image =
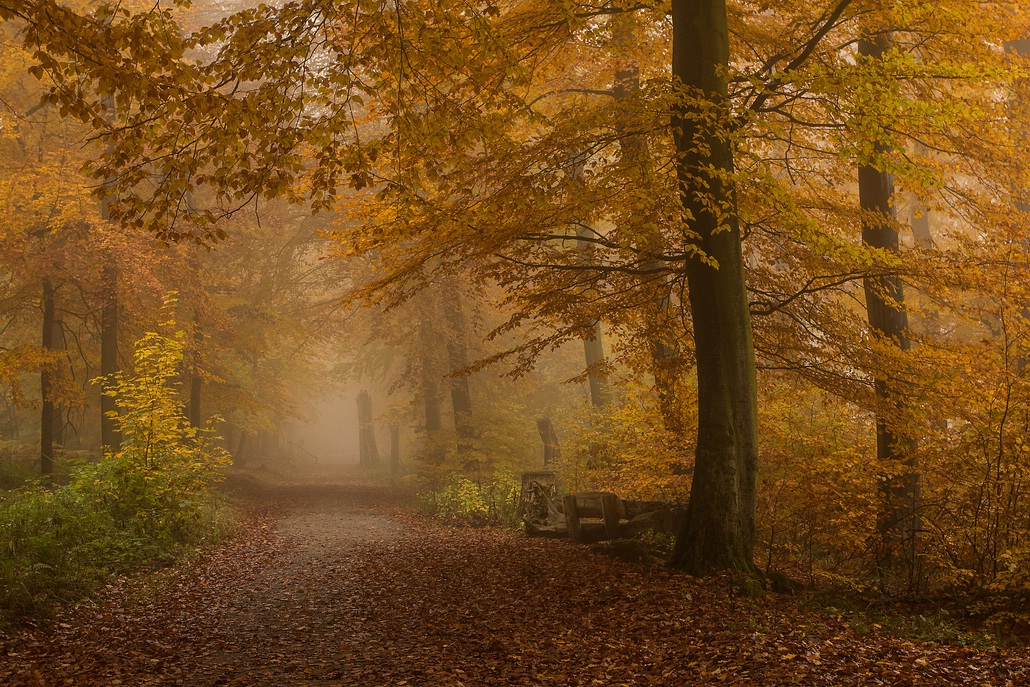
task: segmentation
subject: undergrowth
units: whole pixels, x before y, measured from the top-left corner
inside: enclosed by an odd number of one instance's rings
[[[149,566],[167,564],[185,552],[216,540],[231,530],[231,518],[221,498],[208,489],[229,459],[226,453],[212,443],[213,432],[188,425],[178,393],[178,369],[182,359],[182,337],[150,333],[135,345],[134,376],[115,376],[106,392],[116,398],[120,411],[115,422],[122,437],[120,449],[107,453],[100,462],[81,462],[73,466],[67,483],[61,486],[38,482],[10,493],[0,504],[0,618],[9,621],[48,614],[57,603],[84,595],[109,576]]]
[[[506,470],[497,470],[488,478],[477,482],[459,474],[452,474],[441,489],[424,492],[418,501],[424,510],[455,523],[479,526],[492,525],[518,527],[522,524],[518,509],[519,485],[514,475]]]

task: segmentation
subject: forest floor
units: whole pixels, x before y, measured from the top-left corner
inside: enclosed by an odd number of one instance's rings
[[[676,685],[1030,685],[1030,650],[966,646],[918,639],[805,600],[805,596],[732,597],[725,579],[697,580],[661,567],[620,562],[563,541],[528,539],[507,530],[451,528],[411,514],[393,491],[370,486],[309,484],[251,489],[242,503],[246,514],[238,535],[199,558],[166,571],[138,576],[107,587],[98,599],[64,611],[51,623],[0,635],[0,686],[214,685],[365,685]]]

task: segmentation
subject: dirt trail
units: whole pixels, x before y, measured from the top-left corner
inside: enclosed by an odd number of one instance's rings
[[[700,582],[666,570],[616,562],[563,542],[528,540],[504,531],[457,529],[431,524],[405,513],[387,490],[364,487],[305,486],[274,489],[259,495],[256,509],[240,535],[189,567],[164,575],[164,588],[144,593],[132,582],[108,589],[99,605],[68,610],[54,625],[0,638],[0,685],[271,685],[672,685],[1019,685],[1030,684],[1026,651],[986,651],[903,640],[877,633],[856,635],[842,621],[799,613],[796,600],[774,597],[757,600],[731,599],[719,580]]]

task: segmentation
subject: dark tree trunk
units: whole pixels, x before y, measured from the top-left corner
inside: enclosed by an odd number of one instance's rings
[[[600,321],[595,321],[591,327],[591,332],[588,338],[584,338],[584,348],[585,360],[588,371],[588,379],[591,403],[595,407],[601,407],[607,405],[610,401],[610,391],[605,372],[605,355],[603,345],[603,333]]]
[[[203,379],[195,370],[191,375],[189,409],[189,415],[188,419],[191,426],[200,428],[202,424],[202,410],[201,410]]]
[[[545,417],[537,419],[536,423],[543,445],[543,463],[545,467],[549,467],[560,458],[560,444],[552,422],[550,418]]]
[[[48,362],[42,366],[40,377],[41,403],[40,452],[40,471],[42,475],[52,475],[54,471],[54,428],[55,408],[52,400],[55,369],[54,363]],[[49,278],[44,278],[42,288],[42,307],[43,311],[42,334],[42,348],[45,353],[52,353],[54,349],[53,337],[55,324],[55,291]]]
[[[678,89],[684,89],[684,100],[676,106],[673,126],[678,154],[678,174],[685,220],[697,234],[700,250],[718,263],[716,267],[695,258],[685,266],[691,307],[698,376],[698,428],[695,466],[686,522],[678,536],[671,560],[673,565],[698,575],[722,568],[757,574],[753,559],[754,520],[757,479],[757,412],[755,361],[734,188],[726,176],[733,172],[733,152],[728,140],[712,128],[711,121],[728,122],[731,117],[724,74],[729,59],[729,38],[725,0],[673,0],[673,77]]]
[[[432,353],[433,347],[432,324],[428,316],[424,314],[420,327],[422,389],[426,438],[424,458],[433,465],[442,463],[444,455],[444,448],[441,443],[442,418],[439,383],[441,377]]]
[[[1019,140],[1024,147],[1030,137],[1030,131],[1025,117],[1020,116],[1019,112],[1025,112],[1026,106],[1017,95],[1017,99],[1009,101],[1009,120],[1017,130]],[[1025,344],[1017,345],[1016,369],[1018,376],[1025,377],[1030,363],[1030,352]],[[1014,205],[1019,212],[1024,213],[1030,211],[1030,197],[1027,187],[1016,189]],[[1030,55],[1030,37],[1007,43],[1007,49],[1024,57]],[[1030,304],[1025,303],[1021,308],[1021,314],[1024,319],[1030,321]],[[1030,240],[1024,238],[1022,242],[1024,250],[1030,245]]]
[[[439,432],[442,428],[442,416],[439,398],[439,389],[437,381],[434,375],[430,372],[425,375],[424,384],[424,395],[425,429],[432,436]]]
[[[896,402],[895,392],[899,382],[889,374],[879,370],[874,380],[875,391],[882,404],[876,418],[877,458],[887,466],[890,477],[885,477],[881,486],[882,505],[877,528],[881,538],[881,550],[878,556],[881,570],[904,560],[911,573],[915,559],[917,542],[919,483],[918,468],[910,440],[894,430],[886,418],[886,409]],[[893,176],[868,165],[861,165],[858,172],[860,205],[865,214],[862,229],[863,245],[897,254],[899,250],[899,237],[892,205],[894,190]],[[891,341],[903,351],[909,351],[908,322],[904,304],[903,282],[896,274],[865,277],[864,286],[869,326],[876,334]],[[875,40],[861,40],[858,47],[859,55],[868,60],[880,60],[887,46],[886,38]],[[900,475],[896,468],[899,464],[905,466]]]
[[[222,429],[222,444],[226,451],[228,451],[233,460],[234,464],[236,463],[234,449],[235,427],[230,423],[225,423]]]
[[[454,374],[468,366],[468,356],[466,340],[466,319],[460,296],[460,284],[454,279],[450,284],[454,290],[450,304],[444,304],[445,316],[449,330],[447,338],[448,361],[451,369],[449,382],[454,420],[458,441],[458,454],[464,456],[471,451],[475,434],[473,419],[473,409],[470,391],[469,376],[465,374]]]
[[[366,468],[377,466],[380,460],[374,429],[374,416],[370,394],[363,389],[357,397],[359,428],[359,465]]]
[[[53,440],[56,445],[60,447],[65,447],[65,409],[55,405],[54,409],[53,426]],[[65,338],[63,323],[55,317],[52,332],[51,346],[53,350],[63,352],[67,351],[67,342]],[[59,375],[57,366],[54,370],[55,380]],[[64,369],[64,363],[61,363],[61,369]]]
[[[249,434],[245,431],[241,431],[240,434],[236,450],[233,455],[234,460],[233,461],[234,465],[242,465],[247,461],[248,442]]]
[[[118,282],[116,268],[107,265],[103,270],[103,287],[100,323],[101,329],[101,375],[107,383],[119,370],[118,359]],[[116,428],[115,418],[117,407],[115,399],[104,393],[101,397],[101,442],[105,451],[117,451],[121,443],[121,438]]]
[[[605,367],[605,356],[603,346],[603,332],[600,320],[595,320],[589,327],[587,335],[584,339],[584,352],[592,407],[601,407],[607,405],[610,401],[610,392]],[[593,252],[592,245],[589,241],[579,240],[578,251],[584,256],[584,260],[588,262]],[[588,237],[592,232],[585,226],[576,226],[576,236],[580,239]],[[569,173],[575,180],[582,173],[582,164],[575,164],[570,166]]]

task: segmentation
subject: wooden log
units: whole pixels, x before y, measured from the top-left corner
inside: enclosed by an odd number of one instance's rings
[[[568,538],[567,528],[563,525],[546,525],[530,522],[525,522],[525,534],[529,537],[554,538]]]
[[[604,523],[595,521],[580,521],[580,543],[585,544],[592,544],[601,542],[606,540],[607,536]]]
[[[583,543],[583,535],[578,513],[577,508],[577,496],[570,494],[563,497],[564,512],[569,536],[571,540],[577,543]]]

